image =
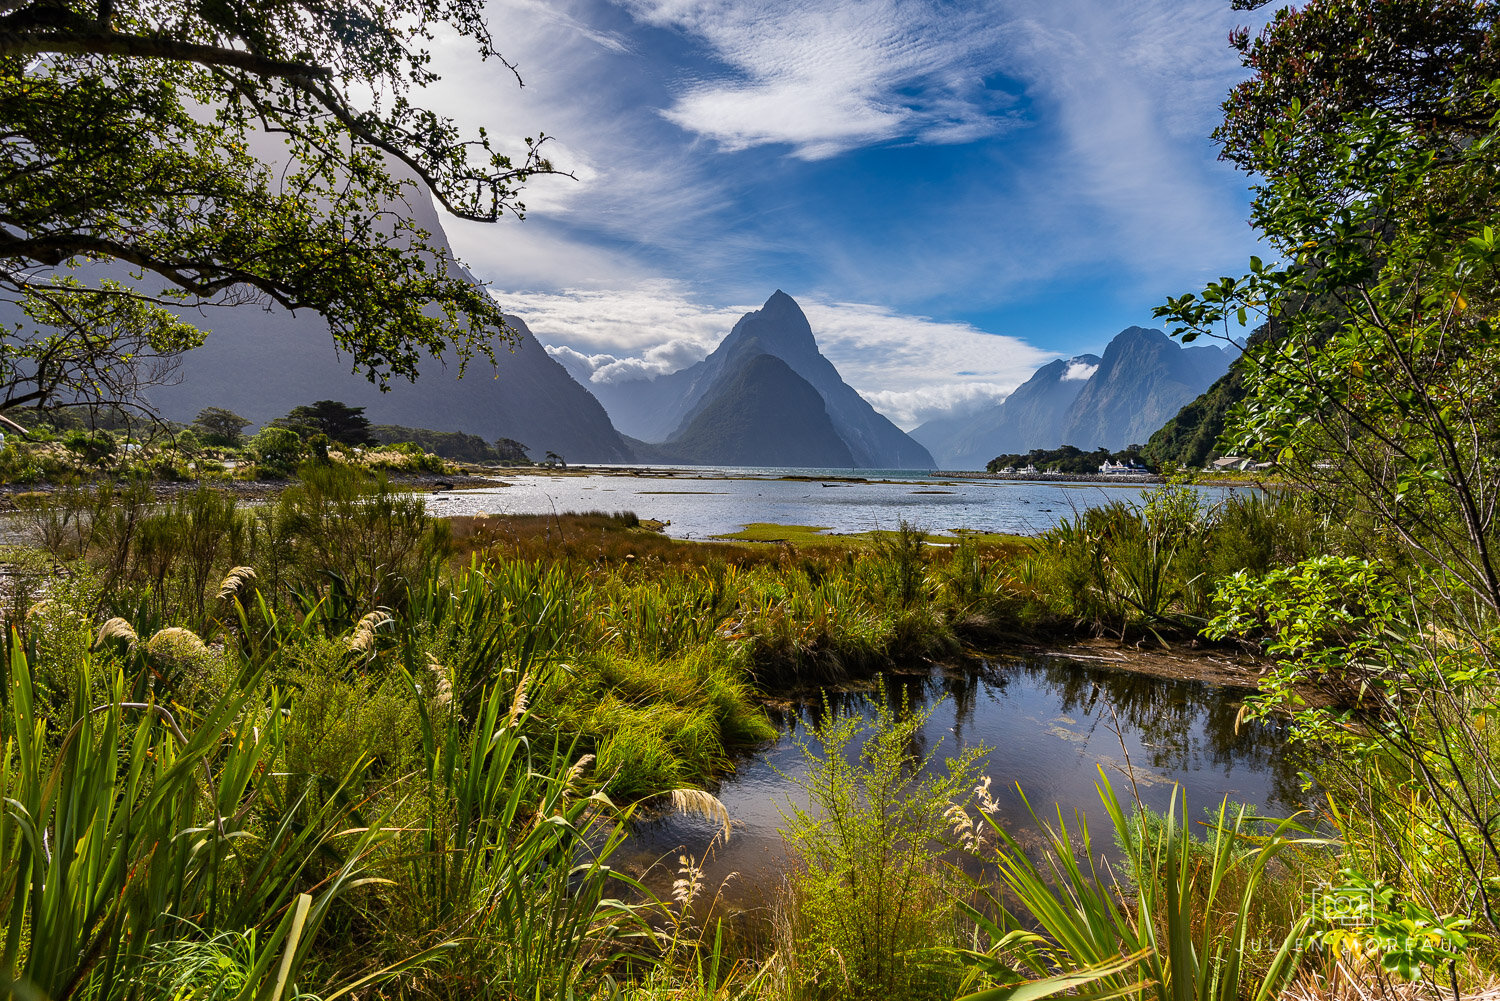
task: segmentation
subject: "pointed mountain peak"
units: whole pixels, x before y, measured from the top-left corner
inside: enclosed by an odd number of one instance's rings
[[[732,345],[739,346],[742,342],[751,338],[759,338],[766,346],[762,349],[772,354],[794,351],[800,353],[817,353],[817,348],[810,324],[800,307],[792,297],[778,289],[766,301],[761,309],[745,314],[737,323],[722,346]]]

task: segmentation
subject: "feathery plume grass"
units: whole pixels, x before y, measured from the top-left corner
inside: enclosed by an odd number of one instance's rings
[[[686,855],[679,855],[678,877],[674,881],[672,894],[674,900],[684,912],[690,906],[702,887],[703,879],[702,867]]]
[[[162,659],[178,661],[196,660],[208,655],[209,651],[203,640],[195,633],[187,628],[174,626],[161,629],[152,635],[146,643],[145,648],[149,655]]]
[[[390,614],[382,609],[365,614],[358,622],[345,642],[349,651],[361,655],[373,654],[376,644],[376,631],[394,620]]]
[[[131,623],[122,617],[113,617],[104,622],[101,626],[94,642],[94,648],[102,647],[109,640],[121,640],[128,648],[133,649],[138,642],[138,637]]]
[[[507,728],[514,728],[518,725],[521,718],[526,713],[529,703],[527,688],[530,677],[529,667],[527,672],[523,675],[517,685],[514,697],[507,718]]]
[[[586,787],[586,778],[589,770],[597,759],[593,753],[582,756],[570,769],[564,781],[565,791],[564,796],[568,799],[575,798],[584,792]]]
[[[434,679],[434,700],[437,705],[445,708],[452,704],[453,698],[452,686],[446,670],[442,664],[429,652],[427,656],[429,670]]]
[[[253,568],[248,566],[237,566],[232,568],[221,582],[217,597],[221,600],[226,600],[239,597],[243,591],[255,582],[256,574]]]
[[[717,797],[703,790],[690,788],[677,788],[669,793],[673,809],[679,813],[699,816],[720,826],[723,840],[728,842],[732,829],[732,820],[726,807]]]

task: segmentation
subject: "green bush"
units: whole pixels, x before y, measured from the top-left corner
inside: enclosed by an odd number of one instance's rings
[[[267,426],[252,437],[246,445],[247,450],[253,455],[260,470],[267,475],[284,478],[292,473],[303,454],[303,444],[296,432],[281,427]]]
[[[811,801],[807,809],[791,804],[783,831],[796,857],[775,920],[780,969],[778,989],[790,1000],[952,998],[961,975],[954,961],[939,950],[958,941],[958,897],[962,880],[944,859],[948,810],[969,798],[981,749],[971,749],[934,769],[936,751],[914,758],[912,749],[933,708],[918,712],[880,702],[873,722],[833,713],[825,700],[825,716],[801,745],[807,764],[806,776],[794,779]]]

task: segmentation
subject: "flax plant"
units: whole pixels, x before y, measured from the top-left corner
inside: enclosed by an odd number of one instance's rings
[[[35,714],[31,665],[19,637],[12,637],[5,681],[6,708],[0,757],[0,976],[8,988],[55,999],[129,997],[157,944],[179,940],[198,930],[259,928],[261,948],[240,997],[285,997],[331,905],[360,875],[365,859],[384,835],[379,823],[361,823],[352,798],[335,791],[309,810],[303,791],[286,788],[279,804],[267,795],[262,775],[278,754],[280,706],[274,699],[264,714],[251,696],[260,678],[253,668],[191,721],[162,703],[127,701],[125,676],[117,671],[99,693],[90,685],[91,664],[76,669],[68,716],[55,723]]]
[[[1290,819],[1278,822],[1267,834],[1254,829],[1244,810],[1221,803],[1211,824],[1206,853],[1193,851],[1193,841],[1179,815],[1180,789],[1160,825],[1148,824],[1141,810],[1127,815],[1102,768],[1097,789],[1120,844],[1126,847],[1129,880],[1123,883],[1095,850],[1086,820],[1080,815],[1070,827],[1059,810],[1055,826],[1033,816],[1044,837],[1040,861],[990,815],[983,815],[997,846],[989,856],[1002,892],[968,913],[993,940],[982,967],[992,977],[1001,970],[1018,980],[1024,975],[1047,977],[1059,969],[1102,970],[1129,956],[1136,960],[1099,978],[1091,996],[1149,998],[1155,1001],[1268,1001],[1279,996],[1296,974],[1306,915],[1286,914],[1283,926],[1289,928],[1264,970],[1249,971],[1244,959],[1268,867],[1291,846],[1323,844]],[[1016,933],[1025,928],[1039,929],[1041,937]]]

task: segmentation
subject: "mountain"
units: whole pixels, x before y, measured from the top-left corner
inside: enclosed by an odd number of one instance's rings
[[[1204,393],[1186,405],[1149,439],[1143,453],[1153,464],[1173,463],[1191,468],[1200,468],[1219,455],[1218,443],[1226,425],[1229,411],[1248,394],[1245,383],[1250,365],[1241,354],[1236,356],[1227,373],[1210,386]],[[1249,349],[1276,335],[1271,325],[1262,325],[1251,334],[1245,346]]]
[[[204,345],[183,355],[177,384],[152,389],[149,400],[169,419],[191,421],[204,406],[224,407],[260,424],[286,413],[291,407],[329,398],[364,408],[371,422],[474,434],[491,441],[505,436],[525,444],[534,459],[552,450],[572,462],[630,462],[634,457],[598,401],[544,350],[519,318],[506,316],[518,337],[514,345],[496,343],[494,366],[481,356],[473,358],[461,380],[454,357],[423,358],[418,383],[394,379],[386,393],[350,371],[350,361],[336,352],[323,319],[310,311],[292,313],[277,307],[238,306],[202,310],[187,319],[211,332]],[[430,233],[434,245],[447,246],[440,218],[425,194],[395,208]]]
[[[710,356],[686,369],[650,380],[630,380],[596,388],[617,425],[627,434],[651,442],[673,442],[686,433],[704,402],[739,377],[741,370],[761,354],[775,356],[820,395],[832,426],[851,454],[853,466],[864,468],[930,468],[935,465],[930,453],[879,413],[840,377],[835,367],[820,352],[805,315],[792,297],[778,289],[759,310],[745,314]],[[716,456],[702,461],[725,462]],[[792,464],[778,459],[772,465]]]
[[[989,460],[999,454],[1024,453],[1056,437],[1063,426],[1068,409],[1102,360],[1098,356],[1086,354],[1044,365],[1000,403],[963,417],[946,417],[930,420],[911,432],[911,436],[931,450],[945,469],[982,469]]]
[[[1145,441],[1173,415],[1222,376],[1237,352],[1234,348],[1203,347],[1185,348],[1159,330],[1131,327],[1114,336],[1102,356],[1084,355],[1047,364],[1003,401],[969,416],[932,419],[911,433],[937,455],[945,468],[980,469],[996,455],[1071,445],[1090,451],[1102,446],[1113,452]]]
[[[835,429],[819,392],[778,357],[760,352],[734,368],[704,398],[679,431],[658,447],[671,461],[701,464],[712,463],[751,466],[851,467],[854,463],[850,449]]]
[[[1102,446],[1113,451],[1145,441],[1185,404],[1192,400],[1226,372],[1235,352],[1214,346],[1185,348],[1160,330],[1131,327],[1118,334],[1107,347],[1096,372],[1081,389],[1066,413],[1062,443],[1073,444],[1086,450]]]
[[[322,320],[314,314],[232,308],[214,312],[205,325],[213,331],[203,345],[183,356],[178,384],[152,389],[150,400],[167,418],[187,422],[206,406],[226,407],[260,425],[299,405],[326,398],[365,408],[371,422],[474,434],[491,442],[504,436],[524,443],[534,459],[552,450],[571,462],[630,462],[634,458],[600,404],[551,357],[518,318],[509,315],[506,322],[520,335],[512,350],[497,344],[495,366],[482,358],[472,359],[462,380],[448,359],[425,358],[418,382],[392,381],[386,393],[350,371],[347,359],[337,356]]]

